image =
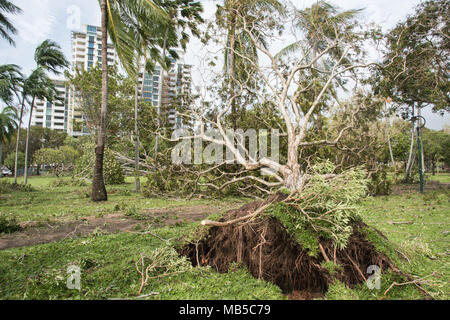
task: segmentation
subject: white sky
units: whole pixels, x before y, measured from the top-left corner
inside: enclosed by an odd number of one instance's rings
[[[70,31],[78,29],[84,24],[100,25],[100,11],[97,0],[11,0],[24,11],[22,15],[10,17],[20,34],[16,38],[17,47],[9,46],[5,41],[0,39],[0,64],[14,63],[22,67],[24,73],[28,74],[34,67],[33,57],[36,46],[45,39],[50,38],[61,45],[66,55],[70,60],[71,52],[71,42]],[[382,26],[383,30],[387,31],[405,18],[409,14],[414,13],[414,7],[422,1],[419,0],[328,0],[344,10],[364,8],[363,19],[367,21],[373,21]],[[450,125],[450,117],[448,113],[443,117],[433,113],[429,110],[425,110],[424,115],[427,119],[429,128],[440,130],[446,122]],[[189,44],[185,59],[186,63],[197,65],[196,53],[201,49],[200,41],[194,40]],[[204,7],[204,15],[206,19],[213,18],[216,4],[223,1],[201,0]],[[290,0],[299,9],[309,6],[317,0]]]

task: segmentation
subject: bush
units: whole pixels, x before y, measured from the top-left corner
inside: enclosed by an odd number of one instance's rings
[[[0,181],[0,194],[3,193],[10,193],[15,191],[30,192],[34,191],[34,190],[30,185],[20,184],[16,184],[12,182],[6,181]]]
[[[388,171],[385,165],[376,171],[370,174],[370,179],[368,185],[368,191],[370,195],[387,195],[391,194],[393,181],[388,175]]]
[[[104,155],[104,164],[103,169],[105,184],[111,185],[114,184],[121,184],[125,183],[125,177],[122,169],[118,161],[111,150],[106,148]],[[75,164],[74,175],[75,179],[80,178],[85,178],[92,179],[93,177],[94,166],[95,160],[94,147],[93,146],[89,147],[84,147],[84,154],[79,158]]]
[[[193,191],[192,184],[187,184],[186,181],[190,180],[195,181],[195,179],[187,175],[189,174],[184,174],[175,166],[168,165],[168,166],[154,172],[150,173],[146,176],[148,181],[144,184],[142,192],[145,197],[153,197],[156,195],[168,195],[172,194],[181,195],[185,195],[189,194]]]
[[[52,187],[57,187],[76,186],[83,186],[83,187],[88,185],[86,181],[81,179],[77,179],[73,178],[69,180],[70,179],[63,179],[59,178],[59,179],[52,181],[51,184]]]
[[[4,233],[8,234],[23,230],[22,229],[22,227],[18,224],[16,219],[15,217],[11,217],[4,214],[0,214],[0,234]]]

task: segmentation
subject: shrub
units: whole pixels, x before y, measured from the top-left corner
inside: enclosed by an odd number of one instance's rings
[[[114,184],[123,184],[125,181],[125,177],[122,169],[118,161],[111,150],[106,148],[105,150],[104,157],[103,169],[105,184],[111,185]],[[74,177],[77,178],[85,178],[92,179],[93,177],[94,164],[95,160],[94,148],[92,147],[85,147],[83,155],[79,158],[75,164]]]
[[[30,192],[34,191],[34,189],[29,185],[21,184],[17,184],[7,181],[0,181],[0,193],[10,193],[15,191]]]
[[[385,165],[376,171],[370,174],[370,179],[368,185],[368,191],[370,195],[387,195],[391,194],[393,181],[388,175],[388,171]]]
[[[14,217],[8,216],[4,214],[0,214],[0,234],[5,233],[9,234],[12,233],[23,230],[22,229],[22,228],[17,222],[16,218]]]

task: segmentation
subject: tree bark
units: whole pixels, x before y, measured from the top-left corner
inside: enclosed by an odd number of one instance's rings
[[[18,156],[20,137],[20,129],[22,122],[23,115],[25,102],[25,95],[23,92],[22,98],[22,102],[20,114],[18,127],[17,130],[16,140],[15,155],[14,174],[14,183],[17,184],[17,180],[18,176],[17,174],[18,168]]]
[[[2,152],[3,144],[1,140],[0,141],[0,169],[2,165]]]
[[[407,165],[406,167],[404,181],[407,181],[409,177],[413,162],[413,154],[414,144],[415,138],[414,140],[415,134],[415,124],[416,123],[412,122],[411,141],[409,155]]]
[[[158,89],[158,100],[157,113],[158,117],[160,116],[161,112],[162,104],[162,98],[163,92],[162,94],[163,89],[164,75],[164,70],[162,66],[160,66],[159,84]],[[168,29],[166,29],[165,34],[163,45],[163,59],[165,59],[166,53],[167,42],[168,34]],[[155,161],[157,158],[159,146],[159,135],[157,134],[155,138]],[[159,118],[157,120],[158,124],[159,122]]]
[[[91,197],[93,201],[107,201],[107,194],[104,181],[103,170],[103,163],[106,138],[106,121],[108,98],[108,60],[107,62],[108,36],[107,30],[108,22],[106,0],[101,0],[100,5],[101,5],[102,25],[102,99],[100,117],[100,123],[98,129],[97,145],[95,149],[95,164],[92,188],[92,193]]]
[[[424,157],[423,139],[422,119],[421,116],[421,106],[419,106],[418,109],[418,116],[419,136],[421,143],[422,147],[420,151],[421,151],[421,155],[423,172],[424,174],[426,170],[425,166]]]
[[[31,126],[32,114],[34,106],[35,100],[35,96],[33,96],[32,102],[30,110],[29,122],[28,123],[26,141],[25,157],[24,170],[24,182],[25,186],[27,184],[28,176],[28,162],[29,144],[30,132]]]
[[[229,43],[230,48],[229,53],[228,62],[229,60],[228,72],[230,84],[230,96],[233,97],[235,92],[234,80],[235,76],[235,55],[236,37],[235,32],[236,34],[235,20],[236,22],[235,13],[231,12],[230,26]],[[232,124],[234,130],[238,129],[237,128],[237,123],[236,116],[237,118],[236,112],[237,114],[236,105],[236,99],[233,99],[231,106],[231,110]]]
[[[138,119],[138,83],[136,83],[135,90],[135,193],[139,193],[140,191],[140,181],[139,162],[139,140]],[[143,82],[145,79],[145,69],[144,67],[143,76]]]

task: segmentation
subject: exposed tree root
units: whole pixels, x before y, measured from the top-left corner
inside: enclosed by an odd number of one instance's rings
[[[319,255],[311,256],[309,251],[301,246],[286,230],[278,219],[260,214],[269,204],[281,199],[275,197],[265,202],[254,202],[246,205],[240,209],[231,211],[220,221],[211,227],[207,236],[196,243],[186,245],[179,250],[180,254],[188,257],[194,266],[210,266],[222,273],[228,272],[231,263],[242,263],[254,277],[263,279],[276,284],[286,293],[297,292],[308,292],[312,296],[323,295],[328,289],[329,284],[336,278],[351,287],[366,280],[365,272],[370,265],[384,266],[388,267],[393,266],[388,257],[376,251],[374,247],[365,237],[361,229],[367,226],[361,223],[354,225],[354,233],[350,236],[347,246],[344,250],[339,250],[331,240],[321,240],[319,244]],[[341,266],[332,274],[321,263],[332,261]]]

